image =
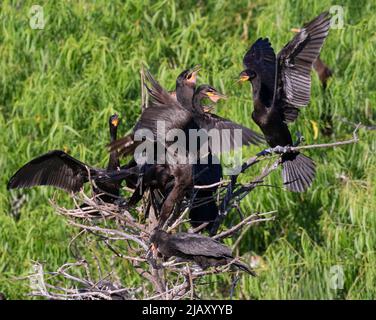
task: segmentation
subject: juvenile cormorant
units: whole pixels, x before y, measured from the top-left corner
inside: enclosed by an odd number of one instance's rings
[[[155,98],[153,102],[142,113],[139,120],[134,127],[132,133],[111,143],[110,150],[117,150],[120,154],[127,155],[132,154],[140,142],[134,141],[134,133],[140,129],[150,129],[156,138],[157,128],[157,121],[163,121],[166,125],[166,132],[172,129],[179,128],[184,128],[191,119],[192,98],[194,93],[197,77],[200,67],[196,66],[191,69],[185,70],[177,77],[176,84],[176,91],[171,93],[163,89],[155,79],[151,75],[147,70],[145,76],[152,85],[151,89],[147,87],[150,95]]]
[[[254,276],[257,275],[248,266],[241,262],[235,261],[230,248],[211,238],[199,234],[189,233],[183,233],[170,234],[162,230],[155,230],[150,237],[150,242],[152,245],[152,249],[157,251],[167,258],[175,256],[188,261],[193,261],[199,265],[202,269],[206,269],[213,266],[213,267],[226,265],[234,261],[232,265]]]

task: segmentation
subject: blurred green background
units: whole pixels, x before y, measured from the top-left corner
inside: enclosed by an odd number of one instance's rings
[[[108,141],[107,118],[116,111],[122,116],[120,135],[132,128],[140,112],[140,93],[139,72],[141,64],[145,64],[166,88],[173,89],[176,77],[184,68],[200,63],[203,67],[198,80],[202,83],[210,83],[231,98],[218,104],[217,113],[257,130],[251,119],[252,105],[249,85],[236,85],[234,79],[242,69],[242,57],[249,46],[260,36],[268,36],[277,52],[292,38],[291,27],[299,27],[333,5],[341,5],[344,9],[344,29],[332,29],[322,51],[322,57],[335,73],[324,95],[317,76],[313,73],[311,102],[291,128],[292,132],[302,131],[308,145],[350,138],[354,127],[339,120],[344,117],[354,123],[373,124],[375,120],[376,80],[373,69],[376,52],[376,3],[372,1],[266,1],[169,1],[82,1],[38,1],[44,8],[45,25],[43,30],[33,30],[29,24],[29,11],[35,1],[2,0],[0,10],[0,140],[0,164],[2,173],[0,187],[0,290],[9,298],[28,299],[29,282],[18,279],[30,273],[34,261],[44,262],[49,271],[74,258],[67,245],[77,231],[67,226],[66,221],[56,214],[48,201],[55,194],[60,205],[73,206],[72,201],[62,192],[46,188],[37,188],[20,192],[7,192],[6,184],[11,175],[22,165],[34,157],[53,149],[64,149],[73,156],[94,166],[105,166],[108,158],[105,146]],[[236,250],[248,263],[252,255],[259,258],[257,279],[243,275],[235,292],[235,299],[376,299],[376,190],[375,131],[360,130],[360,143],[341,148],[313,150],[306,152],[317,162],[317,177],[312,187],[305,194],[293,194],[278,188],[260,187],[243,201],[244,212],[277,210],[277,221],[251,227]],[[229,275],[208,277],[208,285],[199,287],[199,297],[228,299],[231,281]],[[116,268],[124,285],[137,286],[141,281],[124,262],[112,262],[110,258],[102,264]],[[329,108],[333,111],[334,133],[330,138],[319,132],[316,138],[311,120],[322,126],[321,117]],[[28,201],[22,206],[19,219],[12,217],[11,199],[25,193]],[[344,279],[343,288],[333,289],[331,268],[342,267]],[[268,179],[268,184],[281,186],[280,172],[274,172]],[[82,254],[101,249],[94,243],[92,247],[81,247]],[[249,157],[261,148],[252,147],[243,153]],[[246,180],[257,173],[258,167],[241,179]]]

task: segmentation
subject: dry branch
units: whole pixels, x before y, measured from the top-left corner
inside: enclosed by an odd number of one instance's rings
[[[65,264],[55,272],[44,272],[43,267],[39,263],[37,270],[30,277],[38,284],[31,294],[41,296],[50,299],[177,299],[196,298],[197,288],[203,278],[211,275],[231,272],[231,265],[235,260],[228,265],[207,270],[203,270],[193,263],[172,258],[166,261],[159,257],[154,257],[150,250],[149,236],[157,224],[157,214],[150,203],[149,191],[145,193],[142,205],[129,211],[117,205],[104,203],[97,197],[89,197],[83,191],[79,194],[72,196],[75,205],[73,209],[62,208],[56,205],[55,200],[51,201],[57,212],[66,218],[70,226],[77,228],[78,232],[72,239],[71,244],[77,241],[77,237],[87,245],[94,242],[110,252],[112,260],[120,259],[128,262],[132,268],[132,272],[140,278],[138,287],[128,288],[112,280],[119,277],[112,268],[108,273],[104,273],[99,266],[101,257],[97,257],[94,253],[90,260],[97,264],[98,279],[91,273],[92,267],[84,260]],[[257,187],[261,185],[269,174],[279,167],[281,154],[305,149],[330,148],[358,142],[357,134],[358,126],[354,130],[352,139],[331,143],[304,146],[282,147],[271,148],[247,160],[240,169],[241,174],[261,161],[270,159],[270,154],[277,158],[269,162],[253,180],[245,184],[237,184],[237,176],[232,176],[230,180],[223,180],[217,183],[205,186],[194,186],[194,190],[217,187],[218,200],[221,204],[221,211],[219,217],[214,223],[213,239],[220,240],[230,236],[234,238],[236,247],[250,227],[259,223],[274,220],[276,211],[246,215],[242,213],[239,205],[242,199]],[[184,230],[191,232],[202,232],[208,223],[203,224],[195,228],[190,228],[189,221],[187,214],[191,208],[207,203],[211,199],[203,199],[198,203],[194,201],[195,194],[193,190],[191,199],[187,199],[178,207],[180,211],[176,212],[170,220],[167,227],[169,232],[176,232]],[[242,218],[240,222],[233,226],[223,230],[217,234],[218,229],[228,212],[235,207]],[[148,219],[143,219],[146,206],[150,206]],[[84,270],[85,276],[78,276],[77,269]]]

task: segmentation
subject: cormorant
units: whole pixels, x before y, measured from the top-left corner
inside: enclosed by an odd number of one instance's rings
[[[271,147],[280,146],[292,146],[293,144],[287,123],[292,122],[298,117],[299,107],[309,104],[311,82],[310,73],[312,66],[318,55],[329,30],[330,22],[329,15],[325,12],[318,16],[304,27],[279,53],[277,58],[268,39],[258,39],[248,51],[244,57],[243,62],[246,68],[240,75],[240,81],[248,80],[252,83],[253,91],[254,110],[252,114],[253,119],[263,132],[267,142]],[[289,190],[296,192],[303,192],[311,185],[315,175],[315,164],[311,159],[298,152],[282,154],[283,178],[284,183]]]
[[[213,266],[213,267],[226,265],[234,261],[232,265],[254,276],[257,275],[248,266],[241,262],[235,261],[230,248],[211,238],[199,234],[189,233],[183,233],[170,234],[162,230],[155,230],[150,237],[150,241],[153,251],[157,251],[167,258],[175,256],[187,261],[193,261],[199,265],[202,269],[206,269]]]
[[[106,181],[101,181],[102,177],[108,173],[118,170],[120,165],[118,155],[116,151],[111,152],[108,164],[107,169],[100,169],[94,168],[72,157],[62,150],[53,150],[32,160],[19,169],[10,179],[7,186],[8,189],[23,188],[46,185],[60,188],[69,192],[78,192],[89,179],[93,179],[95,183],[94,190],[94,194],[105,193],[99,197],[102,201],[112,203],[119,197],[121,181],[106,179]],[[115,114],[109,118],[110,137],[111,141],[116,141],[117,129],[119,122],[119,117]]]
[[[176,84],[176,92],[168,92],[161,87],[155,80],[147,70],[145,76],[152,85],[153,89],[147,88],[151,97],[159,95],[158,99],[155,99],[142,113],[139,120],[134,127],[132,133],[111,143],[110,150],[117,150],[120,154],[127,155],[132,154],[137,146],[140,142],[134,141],[134,133],[140,129],[150,129],[156,138],[157,128],[157,121],[164,121],[166,125],[166,132],[172,129],[185,127],[187,123],[191,120],[191,113],[192,99],[194,92],[197,79],[197,75],[200,69],[199,65],[189,69],[185,70],[177,77]]]
[[[211,167],[207,164],[201,166],[205,167],[198,169],[200,165],[198,164],[190,165],[192,164],[181,164],[169,164],[169,169],[174,179],[173,187],[167,196],[161,208],[159,225],[162,226],[172,212],[175,205],[179,205],[187,193],[191,191],[195,182],[194,177],[195,175],[200,176],[200,171],[207,167]],[[210,98],[213,102],[217,102],[221,98],[226,97],[209,85],[200,85],[195,91],[193,98],[193,102],[192,106],[194,111],[190,114],[190,118],[181,129],[188,130],[192,128],[196,122],[196,112],[201,106],[201,100],[205,98]],[[206,216],[202,218],[207,220]],[[176,100],[175,104],[179,104]],[[164,108],[164,105],[159,107]],[[198,209],[201,213],[203,212]],[[202,214],[205,216],[206,213]]]
[[[132,134],[113,143],[110,146],[112,150],[118,150],[124,154],[128,154],[136,148],[141,142],[134,141],[134,133],[139,129],[148,129],[153,133],[155,141],[157,137],[157,121],[164,121],[166,133],[173,129],[182,129],[187,133],[189,129],[204,129],[209,130],[214,128],[219,130],[226,129],[242,129],[242,142],[245,144],[256,144],[262,140],[261,136],[251,130],[226,119],[204,112],[200,102],[204,98],[208,98],[215,103],[220,99],[226,97],[208,85],[203,85],[196,89],[195,94],[191,97],[196,78],[187,80],[186,72],[184,72],[178,77],[176,85],[176,98],[162,88],[149,72],[146,72],[146,78],[151,86],[146,86],[150,96],[149,107],[142,112],[140,119],[135,126]],[[174,187],[168,195],[162,207],[160,223],[163,223],[171,213],[175,204],[180,202],[184,197],[184,194],[193,187],[192,174],[192,167],[188,164],[177,164],[169,168],[171,174],[174,178]],[[231,147],[235,147],[232,143]]]

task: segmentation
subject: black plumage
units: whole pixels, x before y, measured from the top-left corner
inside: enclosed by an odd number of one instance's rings
[[[294,121],[298,116],[300,107],[305,106],[309,103],[311,82],[310,74],[313,63],[318,56],[321,48],[328,33],[330,22],[328,13],[323,13],[306,25],[279,53],[276,57],[268,39],[258,39],[245,55],[243,62],[246,69],[240,75],[242,81],[248,80],[252,82],[253,92],[254,110],[251,117],[261,129],[267,142],[271,147],[280,146],[289,146],[293,144],[291,135],[288,128],[287,123]],[[303,192],[311,185],[315,175],[315,164],[311,159],[299,153],[287,153],[282,156],[283,176],[284,183],[289,190],[296,192]]]
[[[183,128],[191,121],[192,115],[192,99],[195,88],[199,67],[197,66],[191,69],[185,70],[177,77],[176,84],[176,91],[171,93],[163,89],[159,83],[153,78],[150,72],[146,71],[145,77],[149,82],[151,87],[146,86],[149,94],[152,99],[149,104],[149,107],[143,110],[139,120],[133,128],[132,133],[111,143],[110,150],[115,150],[124,155],[128,155],[132,154],[141,142],[135,141],[135,134],[137,130],[144,129],[150,130],[153,133],[155,140],[157,135],[158,121],[163,121],[166,126],[165,129],[167,133],[170,129]]]
[[[107,169],[100,169],[94,168],[74,158],[62,150],[53,150],[32,160],[19,169],[11,178],[7,184],[8,189],[33,187],[34,186],[53,186],[62,189],[66,191],[75,193],[79,191],[90,178],[94,180],[96,186],[94,189],[95,194],[105,193],[99,197],[106,202],[112,202],[116,200],[119,195],[120,181],[114,181],[107,179],[102,182],[102,178],[110,172],[115,171],[119,168],[119,160],[116,152],[111,152],[108,164]],[[116,140],[117,130],[119,119],[117,115],[112,115],[109,120],[110,133],[111,141]]]
[[[157,138],[158,121],[163,121],[165,125],[165,131],[168,132],[173,129],[181,129],[185,130],[192,129],[204,129],[208,130],[215,129],[221,130],[226,129],[242,129],[242,145],[257,144],[263,141],[262,136],[250,129],[226,119],[204,111],[205,109],[201,107],[200,101],[207,97],[214,102],[225,97],[208,85],[202,85],[195,91],[195,82],[185,82],[180,79],[188,71],[185,71],[178,77],[176,87],[176,97],[172,95],[161,86],[152,76],[149,72],[146,72],[146,76],[151,86],[147,87],[151,100],[148,108],[143,111],[131,134],[110,144],[110,150],[117,150],[125,155],[131,154],[141,142],[134,141],[134,135],[137,130],[143,129],[147,129],[151,131],[155,139]],[[231,149],[237,148],[242,146],[233,144],[233,136],[231,136]],[[198,93],[194,97],[194,92]]]
[[[198,165],[182,164],[176,163],[178,164],[169,165],[170,171],[174,179],[174,184],[172,189],[163,203],[160,215],[160,226],[162,226],[172,212],[175,206],[180,204],[184,197],[192,188],[194,184],[194,168],[198,169]],[[192,106],[194,111],[190,113],[190,119],[184,126],[179,128],[187,131],[188,129],[197,128],[197,120],[200,116],[201,103],[201,99],[208,98],[215,102],[224,96],[215,89],[207,85],[201,85],[196,89],[192,99]],[[202,219],[206,219],[206,213],[198,209],[202,214]],[[154,96],[155,99],[161,100],[158,96]],[[198,150],[189,150],[194,152]],[[204,168],[209,166],[204,165]]]
[[[235,261],[230,248],[211,238],[199,234],[189,233],[182,233],[170,234],[162,230],[155,230],[150,238],[150,241],[153,246],[153,249],[159,251],[165,258],[174,257],[178,257],[184,260],[196,262],[202,269],[206,269],[209,267],[223,266],[233,262],[233,266],[245,271],[254,276],[255,274],[248,266],[241,262]]]
[[[146,86],[150,97],[149,103],[149,107],[143,111],[139,120],[135,126],[132,134],[111,144],[111,150],[118,150],[124,154],[128,154],[133,151],[141,142],[134,141],[136,131],[140,129],[147,129],[152,132],[154,139],[154,143],[158,142],[157,136],[158,121],[163,121],[165,126],[165,131],[168,132],[173,129],[179,129],[183,130],[187,133],[189,129],[205,129],[209,130],[213,128],[222,129],[242,129],[244,134],[244,144],[257,143],[261,140],[259,135],[249,129],[234,123],[229,120],[222,118],[205,114],[201,105],[201,99],[208,98],[214,102],[225,97],[213,88],[207,85],[202,85],[193,92],[194,87],[193,83],[186,83],[179,81],[182,75],[185,80],[184,73],[178,77],[176,87],[176,97],[173,96],[163,88],[152,76],[149,72],[146,72],[146,78],[150,86]],[[169,165],[170,174],[174,177],[174,186],[168,194],[162,206],[160,217],[160,224],[163,224],[170,215],[176,204],[179,205],[185,194],[191,190],[193,186],[192,176],[192,165],[188,164]],[[186,136],[186,141],[185,149],[189,142],[188,134]],[[238,147],[232,144],[231,148]],[[169,146],[168,142],[163,146]]]
[[[320,54],[313,63],[312,67],[316,72],[322,85],[324,90],[326,89],[328,79],[333,76],[333,72],[323,61],[320,57]],[[290,30],[297,33],[301,31],[301,29],[295,28],[294,28]]]

